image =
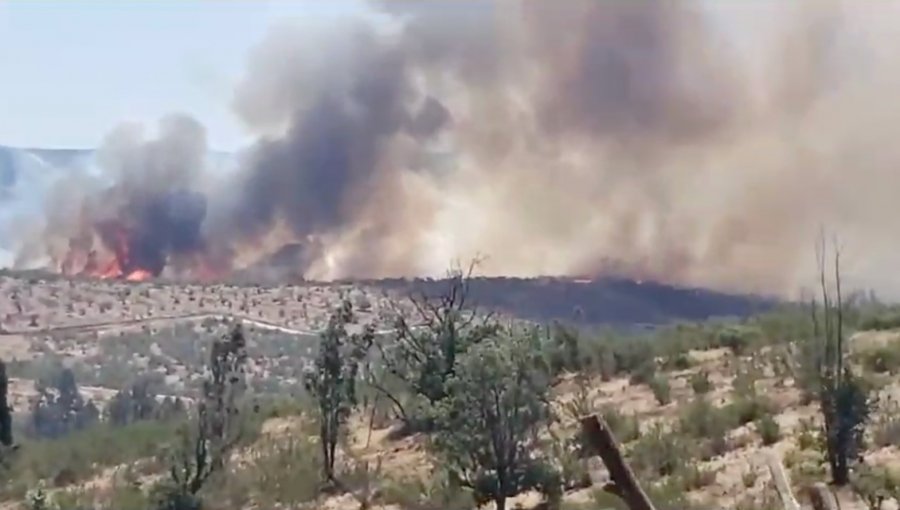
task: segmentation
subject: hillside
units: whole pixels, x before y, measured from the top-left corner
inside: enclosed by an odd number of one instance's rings
[[[203,390],[213,345],[235,320],[244,324],[247,388],[254,404],[241,414],[252,431],[238,441],[227,468],[208,483],[200,494],[211,509],[276,508],[356,510],[362,503],[381,510],[472,509],[471,492],[444,484],[448,460],[435,441],[443,432],[403,433],[397,409],[363,378],[359,382],[360,398],[351,413],[337,466],[343,490],[321,486],[316,413],[305,381],[322,348],[319,335],[345,297],[357,311],[346,327],[352,335],[371,323],[377,336],[375,345],[386,347],[397,341],[396,314],[423,328],[416,338],[428,343],[428,308],[401,299],[400,282],[272,287],[204,286],[55,279],[31,281],[6,277],[2,280],[4,331],[0,352],[10,377],[9,396],[16,413],[18,452],[14,453],[0,497],[15,509],[39,487],[62,508],[146,508],[160,480],[165,480],[176,428]],[[609,477],[598,459],[579,459],[577,418],[594,412],[604,417],[622,444],[625,456],[661,508],[767,510],[776,496],[766,464],[771,453],[782,460],[804,505],[807,485],[830,477],[821,448],[821,413],[807,375],[806,351],[811,328],[807,310],[780,305],[742,318],[654,328],[651,332],[594,332],[555,328],[543,329],[532,339],[516,326],[496,348],[526,342],[534,378],[541,374],[553,418],[527,448],[559,468],[563,484],[562,505],[568,510],[619,508],[618,503],[598,490]],[[854,470],[853,484],[836,491],[844,509],[864,509],[861,497],[885,493],[889,509],[900,462],[900,408],[900,333],[892,329],[893,309],[866,303],[847,315],[850,363],[872,391],[871,415],[866,424],[864,462]],[[54,395],[73,394],[73,422],[44,422],[37,417],[63,404]],[[664,287],[648,286],[661,294],[649,318],[675,310]],[[527,489],[509,504],[531,509],[546,497]],[[483,321],[460,309],[460,334]],[[402,379],[383,380],[406,403],[408,390]],[[529,284],[512,280],[500,286],[508,296]],[[392,351],[375,349],[372,360],[381,364]],[[486,281],[472,280],[471,292],[484,292]],[[613,288],[634,290],[644,285],[616,283]],[[588,284],[551,282],[540,284],[579,287]],[[438,281],[427,284],[438,296]]]
[[[694,321],[721,318],[745,317],[771,309],[776,304],[776,300],[760,297],[729,294],[702,289],[685,288],[652,282],[642,282],[620,278],[600,278],[588,279],[553,277],[535,278],[493,278],[477,277],[470,281],[471,303],[488,309],[506,312],[519,317],[539,322],[560,321],[588,326],[612,325],[621,327],[665,324],[680,321]],[[432,295],[441,291],[444,284],[439,280],[385,280],[366,282],[374,286],[389,289],[405,295],[421,293]]]

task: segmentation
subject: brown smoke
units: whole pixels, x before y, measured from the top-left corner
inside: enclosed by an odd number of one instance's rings
[[[303,273],[314,278],[440,274],[451,260],[486,255],[482,270],[490,275],[614,274],[735,290],[788,293],[806,281],[814,262],[813,241],[822,225],[842,235],[853,283],[896,292],[900,279],[885,279],[898,244],[889,233],[900,210],[891,186],[900,172],[900,145],[892,139],[900,126],[900,108],[892,99],[900,74],[889,49],[897,47],[897,6],[833,1],[783,4],[565,1],[430,2],[395,0],[376,4],[392,21],[379,25],[347,22],[324,37],[281,26],[252,53],[246,77],[236,90],[235,110],[260,140],[244,152],[239,173],[211,195],[204,232],[223,253],[237,253],[241,264],[291,241],[308,244]]]

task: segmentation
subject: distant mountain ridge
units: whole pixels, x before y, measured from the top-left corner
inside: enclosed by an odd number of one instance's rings
[[[469,282],[470,304],[541,323],[559,321],[587,326],[615,326],[619,327],[656,326],[681,321],[701,321],[716,318],[744,318],[773,308],[779,303],[776,299],[760,296],[732,294],[705,289],[682,287],[653,282],[644,282],[614,277],[584,278],[558,277],[515,278],[511,277],[474,277]],[[421,278],[368,280],[363,283],[407,294],[440,295],[446,288],[446,280]]]

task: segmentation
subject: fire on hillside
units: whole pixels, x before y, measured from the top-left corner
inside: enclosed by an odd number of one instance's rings
[[[149,257],[147,249],[142,249],[148,242],[136,229],[128,227],[120,221],[112,220],[97,223],[88,242],[77,239],[70,240],[68,249],[58,266],[59,272],[67,276],[79,276],[102,279],[118,279],[134,282],[146,281],[161,276],[164,271],[172,272],[182,279],[201,281],[212,281],[223,276],[227,272],[211,261],[209,256],[201,249],[188,253],[176,254],[155,254]],[[150,250],[151,255],[157,250]],[[177,259],[170,261],[170,257]]]

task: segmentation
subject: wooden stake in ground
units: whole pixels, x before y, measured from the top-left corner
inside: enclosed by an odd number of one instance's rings
[[[816,510],[839,510],[839,506],[833,493],[825,483],[821,482],[817,482],[809,488],[809,494],[813,508]]]
[[[655,510],[655,508],[647,495],[640,486],[630,468],[626,463],[616,440],[605,421],[596,415],[591,415],[581,419],[581,425],[584,436],[595,454],[600,456],[610,474],[611,482],[607,483],[602,490],[615,495],[624,501],[630,510]]]
[[[767,458],[767,462],[772,478],[785,510],[801,510],[800,506],[794,495],[790,485],[790,482],[786,473],[780,457],[776,453],[771,453]]]

